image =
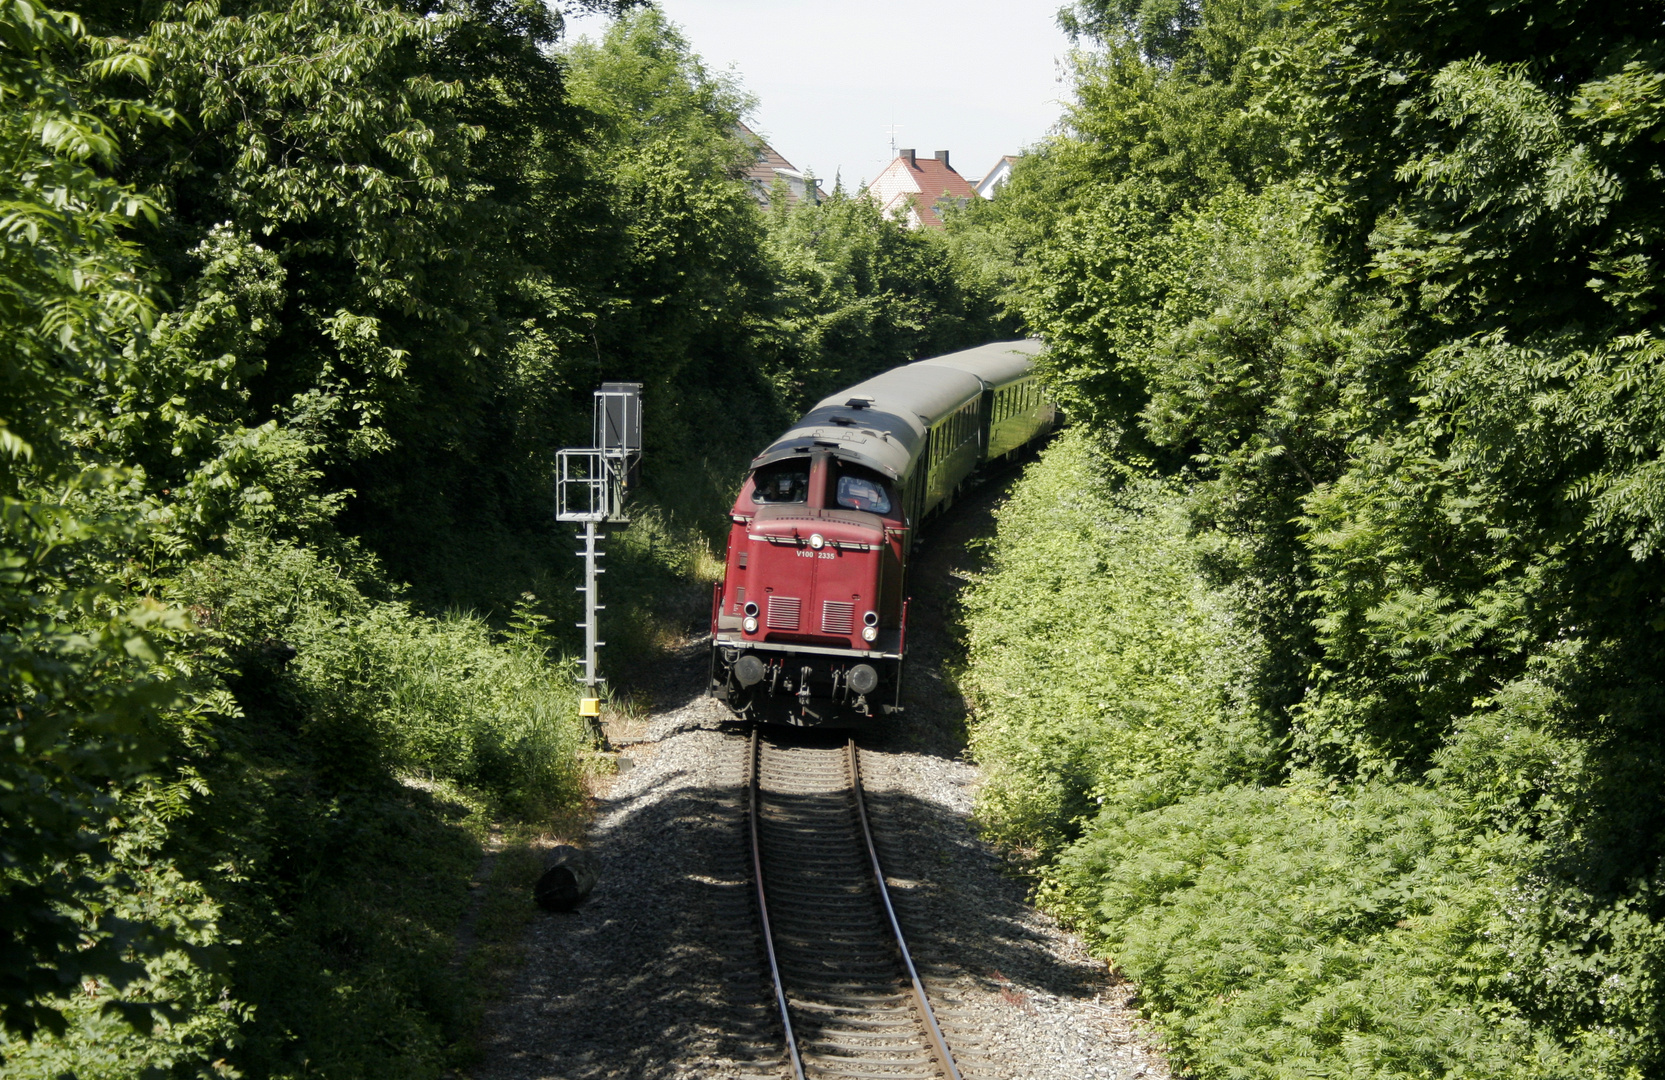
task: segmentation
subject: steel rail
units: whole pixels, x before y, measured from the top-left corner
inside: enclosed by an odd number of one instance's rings
[[[795,1080],[806,1080],[789,1012],[788,1003],[778,963],[765,894],[759,834],[759,752],[757,727],[751,732],[748,769],[750,806],[749,819],[755,889],[763,941],[769,965],[778,1010],[783,1027],[788,1052]]]
[[[935,1017],[913,962],[892,904],[866,812],[860,775],[859,752],[853,738],[847,742],[848,763],[857,810],[872,870],[895,943],[910,980],[915,1001],[925,1022],[927,1032],[939,1061],[951,1080],[963,1080]]]

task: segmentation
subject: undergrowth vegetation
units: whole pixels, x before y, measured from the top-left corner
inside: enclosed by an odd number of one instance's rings
[[[552,662],[546,617],[538,613],[537,597],[527,594],[501,633],[477,616],[457,613],[428,618],[397,600],[372,600],[344,580],[344,567],[305,548],[263,537],[240,537],[227,552],[192,566],[178,581],[176,601],[196,611],[207,633],[242,660],[234,683],[240,698],[272,709],[271,718],[296,721],[320,745],[340,744],[343,763],[357,758],[361,768],[465,786],[509,813],[541,819],[570,807],[579,793],[576,753],[586,737],[571,715],[575,683],[571,666]]]
[[[980,720],[972,733],[972,750],[988,767],[981,803],[995,838],[1048,859],[1079,835],[1082,823],[1100,810],[1124,814],[1161,807],[1187,794],[1270,775],[1276,768],[1276,740],[1263,731],[1246,697],[1256,639],[1242,628],[1227,598],[1206,584],[1199,571],[1208,543],[1189,534],[1182,489],[1168,481],[1115,461],[1083,427],[1058,436],[1001,509],[990,571],[964,598],[972,665],[969,681]]]
[[[1618,1063],[1547,1038],[1536,1038],[1523,1009],[1509,1000],[1511,967],[1502,923],[1516,861],[1473,840],[1458,808],[1430,786],[1373,782],[1337,789],[1312,776],[1277,786],[1232,785],[1194,795],[1152,812],[1099,815],[1049,874],[1042,894],[1139,982],[1147,1007],[1201,1075],[1564,1076]]]

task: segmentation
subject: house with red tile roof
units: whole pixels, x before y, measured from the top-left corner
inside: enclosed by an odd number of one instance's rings
[[[742,142],[753,150],[753,159],[742,167],[742,173],[755,198],[766,208],[770,205],[771,194],[778,179],[786,185],[788,203],[793,206],[806,198],[817,203],[826,199],[827,195],[817,184],[814,177],[795,168],[759,136],[743,124],[736,124],[736,133]]]
[[[900,210],[911,228],[942,228],[941,211],[949,207],[962,207],[978,195],[970,184],[950,166],[948,150],[936,151],[934,158],[920,158],[912,148],[898,151],[898,157],[868,185],[867,192],[887,215]]]

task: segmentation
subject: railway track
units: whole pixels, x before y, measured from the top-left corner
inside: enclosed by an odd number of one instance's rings
[[[894,914],[868,822],[861,790],[859,752],[852,740],[839,747],[793,746],[754,733],[751,737],[748,776],[753,876],[764,944],[792,1074],[798,1080],[960,1080],[960,1075],[930,1005]]]

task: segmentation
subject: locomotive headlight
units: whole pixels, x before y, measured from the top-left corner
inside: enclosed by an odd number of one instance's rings
[[[742,627],[746,633],[755,633],[758,626],[758,622],[756,617],[748,616],[743,619]]]
[[[864,625],[871,627],[877,626],[879,619],[878,614],[874,611],[869,611],[864,614],[863,619]]]
[[[862,638],[868,642],[872,642],[876,640],[879,632],[877,626],[865,626],[861,633]]]
[[[811,535],[809,542],[812,548],[818,550],[824,547],[826,540],[819,532]]]

